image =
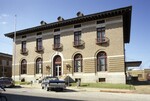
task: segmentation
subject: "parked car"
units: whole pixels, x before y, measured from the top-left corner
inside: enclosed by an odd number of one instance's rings
[[[64,91],[62,90],[66,89],[65,81],[63,80],[59,80],[58,77],[48,76],[44,78],[43,79],[41,84],[42,88],[42,89],[46,89],[47,91],[52,90],[59,90]]]
[[[13,80],[11,79],[13,78],[5,77],[0,77],[0,86],[7,87],[13,87],[15,84]]]

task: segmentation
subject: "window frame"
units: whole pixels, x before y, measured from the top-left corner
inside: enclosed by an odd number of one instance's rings
[[[60,40],[61,42],[60,38],[60,34],[56,35],[54,35],[54,48],[59,48],[60,46]]]
[[[97,28],[97,42],[105,42],[106,35],[105,31],[105,27],[99,27],[101,28]]]
[[[43,70],[42,66],[43,68],[43,63],[42,58],[37,58],[36,60],[36,64],[35,67],[36,65],[35,70],[35,74],[42,74]],[[41,63],[41,67],[40,66]],[[40,71],[41,68],[41,72]],[[39,64],[39,62],[40,62],[40,63]]]
[[[21,47],[22,51],[22,52],[26,52],[26,41],[22,41]]]
[[[43,48],[42,38],[40,37],[41,38],[37,38],[36,41],[36,49],[38,50],[42,50]]]
[[[106,52],[102,51],[98,53],[97,56],[97,72],[106,71],[107,71],[107,56]],[[103,62],[104,61],[103,65],[102,63],[101,65],[100,61]],[[104,66],[104,67],[103,68],[103,66]]]
[[[81,43],[81,35],[82,35],[81,31],[75,31],[74,34],[74,45],[80,45]]]
[[[27,74],[27,63],[26,59],[23,59],[21,62],[21,74]]]
[[[78,53],[78,55],[77,53],[74,57],[74,72],[77,73],[83,72],[83,59],[82,55]],[[77,64],[77,62],[80,62],[80,65]],[[80,71],[77,69],[80,68]]]

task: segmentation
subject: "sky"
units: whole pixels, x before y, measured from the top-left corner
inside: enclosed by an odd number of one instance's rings
[[[17,15],[16,24],[16,30],[20,30],[40,25],[40,21],[44,20],[48,23],[55,22],[57,21],[57,17],[61,15],[64,19],[68,19],[76,17],[76,12],[80,11],[86,15],[105,11],[114,9],[128,6],[132,6],[131,30],[130,43],[125,45],[126,53],[126,61],[142,61],[142,66],[141,64],[140,68],[150,68],[150,30],[149,32],[150,26],[150,0],[0,0],[0,48],[0,52],[11,54],[12,54],[13,46],[12,39],[8,38],[4,36],[5,33],[14,32],[15,28],[14,26],[15,24],[15,15]]]

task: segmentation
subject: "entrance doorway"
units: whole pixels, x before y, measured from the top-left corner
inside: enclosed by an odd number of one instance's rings
[[[54,58],[53,63],[53,76],[61,76],[62,75],[61,62],[61,57],[58,55],[57,54]]]

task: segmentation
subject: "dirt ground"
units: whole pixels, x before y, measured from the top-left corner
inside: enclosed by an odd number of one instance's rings
[[[138,85],[133,87],[135,87],[135,92],[141,94],[150,94],[150,85]]]

